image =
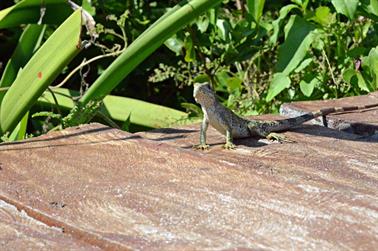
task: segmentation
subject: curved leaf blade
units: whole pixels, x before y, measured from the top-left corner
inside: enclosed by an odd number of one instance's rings
[[[350,19],[352,20],[354,17],[357,9],[358,3],[359,5],[359,0],[331,0],[331,1],[335,8],[337,12],[342,14],[346,16]]]
[[[267,98],[266,96],[266,101],[269,102],[280,93],[285,89],[290,87],[291,81],[289,77],[283,73],[277,73],[273,75],[273,78],[269,88]]]
[[[19,70],[25,66],[25,65],[32,56],[34,52],[39,46],[41,41],[41,37],[44,33],[45,27],[44,25],[28,25],[25,29],[23,33],[20,38],[16,48],[12,56],[8,61],[0,81],[0,87],[9,87],[13,82],[16,78]],[[0,107],[2,99],[6,92],[0,92]]]
[[[276,71],[285,73],[287,75],[295,69],[301,62],[305,57],[314,39],[314,37],[311,32],[315,29],[315,26],[298,16],[292,16],[292,25],[288,29],[287,35],[284,43],[279,47],[278,61],[276,67]]]
[[[5,95],[0,108],[0,134],[4,133],[13,129],[38,98],[68,63],[80,50],[81,18],[81,11],[77,10],[56,30],[34,55],[26,65],[22,71],[18,76]]]
[[[106,113],[114,120],[119,121],[125,121],[129,116],[130,123],[141,126],[151,128],[161,128],[170,126],[188,117],[187,113],[170,108],[135,99],[131,98],[109,95],[104,98],[103,102],[106,109]],[[73,97],[77,97],[79,94],[78,92],[63,88],[58,88],[53,90],[55,96],[60,107],[64,109],[72,109],[74,106]],[[44,105],[54,105],[55,103],[51,93],[47,91],[38,99],[38,103]]]
[[[14,27],[23,24],[37,23],[40,18],[40,11],[41,7],[46,7],[45,15],[42,20],[42,23],[51,24],[58,24],[64,21],[73,12],[66,0],[23,0],[12,6],[0,11],[0,29],[5,28]],[[43,5],[40,4],[43,3]]]
[[[185,1],[178,4],[181,8],[174,7],[175,11],[173,13],[169,12],[169,15],[165,15],[152,24],[152,28],[148,28],[146,32],[142,33],[114,62],[110,65],[87,91],[80,101],[86,103],[94,99],[102,99],[112,91],[124,78],[144,60],[180,29],[205,11],[211,8],[222,1],[220,0],[194,0],[189,2]]]

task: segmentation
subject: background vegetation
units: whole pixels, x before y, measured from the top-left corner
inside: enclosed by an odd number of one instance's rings
[[[378,0],[325,0],[317,1],[303,0],[281,1],[276,0],[190,1],[195,10],[189,12],[185,1],[144,1],[138,0],[74,1],[94,17],[97,24],[95,33],[87,21],[87,31],[80,32],[79,14],[75,15],[65,0],[46,0],[44,7],[38,0],[10,1],[0,2],[0,60],[1,64],[0,99],[0,132],[3,140],[21,139],[28,135],[37,135],[55,129],[95,120],[132,131],[166,126],[190,121],[187,115],[198,117],[200,113],[192,98],[192,84],[196,81],[210,80],[223,103],[242,115],[276,112],[280,104],[287,101],[337,98],[345,96],[364,94],[378,89]],[[77,46],[81,32],[81,50]],[[16,15],[23,11],[29,11],[27,15]],[[20,8],[8,11],[10,6]]]

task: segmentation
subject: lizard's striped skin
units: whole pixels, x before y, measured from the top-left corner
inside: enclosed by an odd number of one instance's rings
[[[201,106],[204,116],[201,126],[200,137],[200,145],[195,147],[199,149],[206,149],[209,147],[206,143],[206,132],[209,124],[212,126],[222,134],[226,136],[226,144],[223,146],[227,149],[231,149],[236,148],[232,142],[234,138],[243,138],[257,136],[281,141],[285,141],[282,135],[280,135],[273,132],[285,131],[298,126],[305,122],[320,116],[324,116],[336,112],[340,112],[358,110],[370,108],[378,106],[378,103],[364,106],[357,106],[339,107],[327,108],[305,114],[297,117],[274,121],[248,120],[240,117],[217,101],[215,94],[208,83],[196,83],[194,86],[193,96],[195,99]]]

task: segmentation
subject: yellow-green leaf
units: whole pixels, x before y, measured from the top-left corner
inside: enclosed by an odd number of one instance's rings
[[[58,75],[62,70],[77,54],[80,50],[81,40],[80,41],[81,27],[81,11],[77,10],[56,30],[33,56],[20,73],[5,95],[0,108],[0,134],[10,131],[14,128],[24,115],[37,100],[40,96]]]

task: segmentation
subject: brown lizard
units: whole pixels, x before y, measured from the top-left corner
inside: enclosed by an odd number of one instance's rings
[[[378,103],[369,105],[361,106],[336,107],[330,108],[325,108],[314,112],[310,112],[296,117],[274,121],[248,120],[240,117],[224,106],[217,100],[214,92],[206,81],[206,83],[196,83],[194,86],[193,96],[196,102],[200,104],[204,115],[200,130],[200,144],[193,147],[204,150],[210,148],[206,143],[206,132],[209,124],[212,126],[222,134],[226,136],[226,142],[224,146],[225,149],[234,149],[233,138],[243,138],[256,136],[278,141],[281,142],[287,141],[284,136],[276,133],[275,132],[285,131],[301,125],[305,122],[320,116],[324,116],[333,113],[366,109],[378,106]]]

